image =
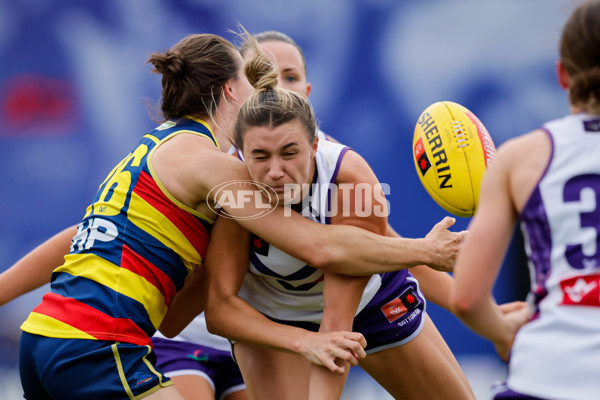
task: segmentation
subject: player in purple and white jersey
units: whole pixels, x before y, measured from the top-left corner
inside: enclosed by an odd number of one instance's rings
[[[206,314],[209,330],[237,341],[234,350],[251,398],[305,398],[310,396],[339,397],[349,365],[342,361],[312,372],[310,360],[293,353],[298,339],[288,333],[290,325],[321,332],[352,329],[363,334],[367,340],[367,357],[360,365],[397,398],[415,398],[423,395],[430,398],[473,399],[473,394],[455,359],[432,323],[425,315],[425,302],[416,282],[407,271],[388,274],[377,274],[369,278],[356,278],[327,274],[299,260],[258,236],[251,236],[233,221],[222,218],[213,231],[214,241],[206,263],[208,294]],[[314,115],[305,97],[276,88],[276,78],[271,75],[253,83],[260,90],[244,103],[236,127],[236,143],[243,154],[253,180],[269,187],[281,201],[287,201],[286,184],[308,185],[297,192],[290,208],[302,213],[304,217],[322,224],[350,224],[384,235],[387,227],[387,207],[383,193],[373,172],[360,156],[343,145],[317,139]],[[367,215],[360,215],[360,207],[349,198],[362,195]],[[395,368],[398,363],[404,365],[411,374]],[[351,185],[345,195],[340,189],[345,185]],[[366,193],[358,193],[360,184]]]
[[[470,328],[493,342],[500,356],[509,362],[509,374],[505,385],[497,389],[494,399],[561,399],[584,400],[598,399],[600,395],[600,380],[598,376],[600,351],[600,1],[592,1],[579,6],[572,14],[563,29],[560,41],[557,69],[559,85],[568,92],[571,114],[544,124],[542,128],[508,141],[500,148],[483,181],[478,210],[470,226],[470,233],[460,254],[455,273],[453,305],[457,313]],[[532,287],[529,298],[531,305],[503,315],[497,312],[491,291],[515,224],[520,224],[528,257]]]

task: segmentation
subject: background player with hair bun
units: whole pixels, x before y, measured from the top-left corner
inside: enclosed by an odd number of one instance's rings
[[[479,205],[469,228],[470,233],[460,254],[456,269],[452,304],[457,313],[469,328],[493,342],[499,355],[510,363],[506,386],[496,388],[494,399],[567,399],[587,400],[598,399],[600,388],[598,373],[600,354],[600,198],[600,59],[600,1],[591,1],[582,4],[574,10],[562,30],[556,67],[559,85],[568,92],[571,114],[544,124],[541,128],[506,142],[501,146],[483,179]],[[498,313],[492,295],[492,288],[516,223],[522,227],[532,283],[530,295],[532,317],[527,306],[507,314]]]

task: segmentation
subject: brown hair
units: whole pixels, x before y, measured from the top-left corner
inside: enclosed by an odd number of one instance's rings
[[[569,94],[571,103],[584,111],[600,115],[600,1],[590,1],[578,7],[572,14],[563,28],[559,48],[561,61],[570,78]]]
[[[237,78],[241,67],[239,59],[235,55],[237,50],[234,45],[222,37],[211,34],[193,34],[186,37],[165,52],[157,52],[151,55],[147,62],[155,66],[151,71],[162,75],[162,86],[161,109],[165,119],[177,119],[190,115],[203,119],[212,119],[220,101],[223,88],[228,80]]]
[[[245,72],[249,81],[257,91],[247,99],[241,108],[234,130],[234,139],[237,147],[243,150],[243,138],[245,133],[249,128],[267,126],[273,128],[297,120],[304,126],[310,143],[314,143],[316,128],[316,123],[313,111],[306,97],[291,91],[277,87],[278,70],[263,53],[255,40],[248,40],[247,45],[251,47],[254,54],[253,58],[246,63]]]

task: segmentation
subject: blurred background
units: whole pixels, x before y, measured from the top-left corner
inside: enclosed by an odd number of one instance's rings
[[[215,33],[239,44],[238,38],[229,31],[241,23],[251,33],[277,29],[291,36],[304,49],[308,66],[308,77],[313,87],[310,97],[322,130],[358,151],[371,165],[382,182],[390,185],[391,225],[405,237],[422,237],[446,214],[428,195],[418,180],[411,153],[413,128],[421,111],[434,101],[447,100],[459,102],[475,113],[489,130],[497,146],[568,112],[567,99],[556,83],[554,69],[561,27],[576,3],[571,0],[427,0],[416,2],[389,0],[147,0],[143,1],[125,0],[0,0],[0,99],[0,272],[48,237],[67,226],[79,222],[99,183],[145,132],[155,127],[146,105],[159,103],[160,79],[145,63],[151,52],[167,49],[189,33]],[[467,330],[454,316],[430,303],[427,310],[459,360],[480,399],[488,399],[490,384],[505,377],[506,366],[498,360],[490,344]],[[10,400],[22,397],[17,368],[19,326],[47,288],[43,288],[0,308],[0,398]],[[521,247],[512,244],[494,292],[499,302],[523,299],[529,285]],[[343,399],[388,399],[360,369],[354,368],[347,383]],[[458,218],[456,230],[466,229],[470,219]]]

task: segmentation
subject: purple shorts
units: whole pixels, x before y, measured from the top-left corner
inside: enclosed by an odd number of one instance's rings
[[[420,293],[417,282],[407,270],[381,274],[382,280],[380,289],[367,305],[356,315],[353,325],[353,331],[362,333],[367,341],[366,353],[370,354],[407,343],[416,337],[420,332],[425,321],[424,316],[426,305],[425,299]],[[275,321],[284,324],[301,327],[315,332],[319,330],[319,325],[311,322],[285,321],[269,318]]]
[[[425,320],[424,315],[426,307],[426,300],[420,293],[417,282],[407,270],[382,274],[382,281],[381,287],[371,301],[356,315],[353,325],[353,330],[363,334],[367,342],[366,353],[370,354],[407,343],[413,339],[420,333]]]
[[[152,339],[157,360],[157,365],[168,378],[184,375],[194,375],[201,376],[209,382],[215,391],[215,398],[220,399],[234,392],[245,389],[245,385],[240,371],[229,351],[223,351],[193,343],[152,337]]]
[[[516,392],[512,390],[504,383],[503,384],[496,386],[492,388],[494,395],[493,399],[496,400],[545,400],[545,399]]]

